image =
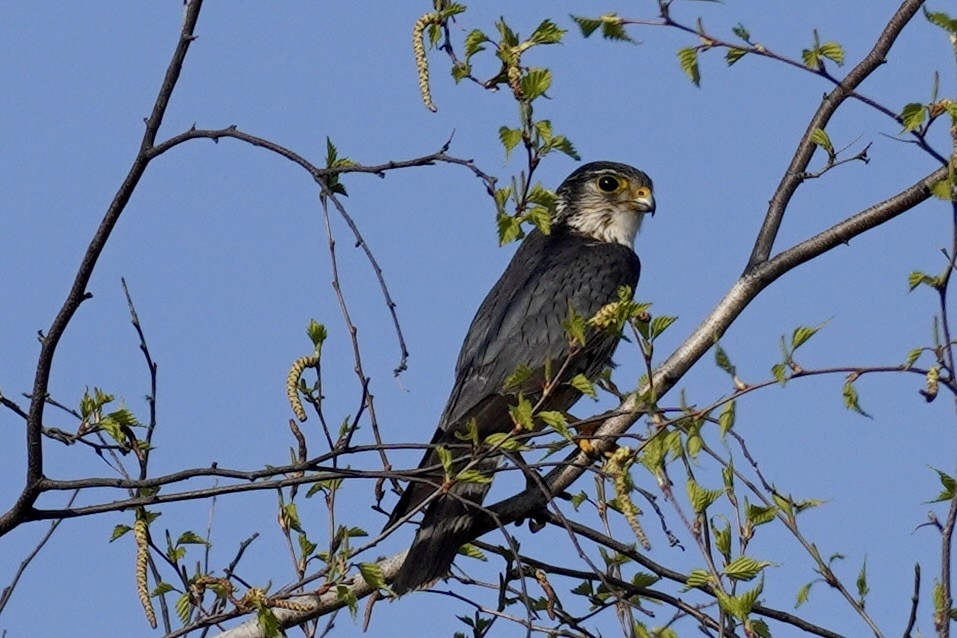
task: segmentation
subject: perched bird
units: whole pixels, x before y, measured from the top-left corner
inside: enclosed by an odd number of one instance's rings
[[[594,381],[609,362],[620,335],[590,330],[584,346],[573,348],[563,324],[571,309],[586,319],[608,304],[617,300],[619,287],[627,286],[635,290],[641,265],[632,245],[645,213],[655,213],[652,182],[646,174],[624,163],[594,162],[578,167],[559,187],[549,234],[533,229],[523,241],[504,272],[480,306],[470,326],[456,364],[455,383],[431,445],[418,467],[434,468],[407,485],[385,528],[391,527],[435,493],[445,478],[434,446],[447,446],[458,470],[474,457],[460,437],[474,420],[480,442],[493,433],[509,433],[514,427],[508,408],[516,404],[519,393],[543,410],[567,411],[582,394],[566,382],[580,373]],[[459,482],[430,501],[408,554],[392,586],[398,595],[428,585],[447,574],[460,546],[468,541],[468,520],[476,515],[489,486],[486,482]],[[491,476],[500,461],[500,455],[490,455],[477,463],[476,469]],[[524,365],[533,373],[516,387],[506,388],[506,380]],[[542,399],[547,376],[560,373],[560,382]]]

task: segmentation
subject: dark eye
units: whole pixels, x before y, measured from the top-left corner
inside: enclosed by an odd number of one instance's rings
[[[600,190],[607,193],[614,192],[619,189],[620,185],[618,178],[610,175],[604,175],[599,178],[597,183]]]

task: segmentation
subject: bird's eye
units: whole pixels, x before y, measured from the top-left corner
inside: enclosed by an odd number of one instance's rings
[[[619,179],[611,175],[602,175],[597,182],[598,187],[602,192],[611,193],[617,191],[620,187],[620,183]]]

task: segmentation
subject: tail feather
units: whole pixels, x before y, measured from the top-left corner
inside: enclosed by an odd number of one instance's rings
[[[453,486],[449,494],[443,494],[430,503],[405,560],[392,584],[393,590],[399,595],[428,586],[448,573],[461,546],[471,540],[472,520],[480,515],[480,506],[489,488],[489,484],[473,483],[460,483]],[[488,472],[493,471],[499,461],[495,459],[488,459],[479,464],[479,471]]]

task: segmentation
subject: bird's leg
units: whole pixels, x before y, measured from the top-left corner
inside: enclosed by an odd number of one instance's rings
[[[520,452],[516,451],[504,453],[522,472],[526,481],[525,490],[537,490],[545,492],[546,501],[550,500],[552,495],[548,492],[546,484],[542,480],[540,475],[527,464]],[[544,527],[548,519],[547,511],[544,507],[540,510],[531,512],[529,516],[529,528],[533,533],[538,531]],[[520,526],[524,521],[521,519],[516,521],[516,526]]]
[[[615,411],[609,411],[585,420],[579,419],[570,413],[566,413],[566,417],[568,422],[571,427],[575,428],[579,435],[576,439],[576,443],[579,449],[590,458],[594,460],[600,460],[601,455],[593,440],[593,436],[605,419],[613,415]]]

